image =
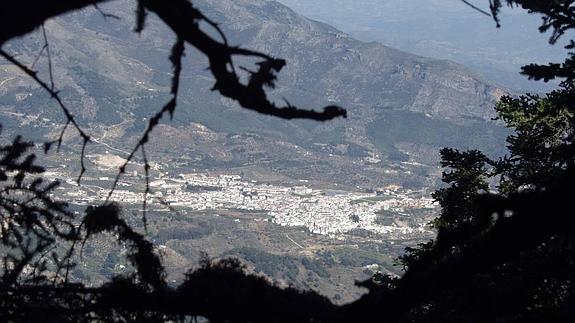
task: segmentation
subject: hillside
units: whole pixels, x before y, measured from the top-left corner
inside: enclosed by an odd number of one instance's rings
[[[174,120],[167,124],[184,137],[191,123],[199,124],[224,137],[236,134],[243,136],[248,132],[256,135],[254,150],[267,154],[266,160],[286,159],[269,151],[269,141],[279,141],[291,147],[296,159],[302,157],[298,150],[307,151],[312,158],[308,162],[324,158],[325,153],[340,156],[343,163],[358,157],[378,156],[382,160],[416,161],[434,164],[432,154],[445,144],[462,148],[479,147],[496,154],[503,148],[496,144],[504,133],[487,121],[492,115],[493,102],[505,91],[454,63],[415,56],[375,43],[363,43],[327,25],[310,20],[276,2],[259,0],[223,1],[202,0],[194,2],[209,16],[220,23],[231,43],[253,48],[287,59],[288,65],[281,73],[278,89],[272,93],[277,100],[288,99],[292,104],[316,108],[330,101],[349,109],[349,119],[326,123],[287,122],[241,110],[234,104],[209,91],[213,83],[207,71],[205,59],[196,53],[189,52],[186,62],[181,102]],[[97,133],[104,135],[108,125],[121,124],[119,130],[105,135],[110,144],[119,145],[144,128],[143,119],[158,108],[167,98],[170,70],[167,57],[173,36],[152,19],[141,36],[133,33],[133,7],[119,2],[113,2],[102,8],[119,16],[120,20],[105,18],[96,10],[88,9],[51,22],[47,25],[56,82],[83,122]],[[47,112],[44,106],[50,103],[42,92],[10,67],[3,64],[1,76],[4,81],[0,87],[2,110],[9,110],[15,105],[26,106],[43,118],[56,122],[63,119],[57,110]],[[235,160],[240,164],[257,162],[257,158],[233,151],[226,140],[201,144],[190,139],[178,142],[188,142],[196,154],[203,155],[215,165]],[[8,48],[26,61],[32,62],[42,45],[40,35],[34,34],[21,41],[13,41]]]
[[[415,56],[375,43],[363,43],[329,26],[305,18],[277,2],[256,0],[194,0],[210,18],[220,23],[230,42],[285,58],[288,63],[272,96],[308,108],[334,103],[348,108],[348,118],[324,123],[306,121],[292,122],[248,112],[210,90],[214,81],[206,70],[206,59],[191,49],[187,49],[178,108],[172,120],[163,120],[146,148],[153,165],[151,177],[167,187],[154,190],[176,203],[194,203],[178,201],[175,187],[191,191],[183,195],[218,189],[214,186],[192,186],[181,182],[181,174],[209,175],[216,183],[221,174],[240,174],[242,179],[233,189],[258,201],[246,187],[285,192],[295,209],[326,212],[327,207],[314,206],[321,199],[339,198],[347,209],[367,210],[389,202],[418,201],[436,187],[439,178],[438,151],[440,147],[479,148],[494,154],[502,153],[505,131],[490,120],[495,99],[506,91],[454,63]],[[88,202],[97,203],[123,159],[147,123],[147,119],[168,100],[171,68],[168,57],[174,36],[152,16],[142,34],[133,33],[134,8],[124,2],[114,1],[100,8],[121,18],[105,18],[93,7],[46,23],[55,81],[65,101],[94,140],[87,149],[88,172],[81,188],[68,178],[78,174],[79,141],[68,131],[63,151],[45,156],[52,178],[66,183],[59,193],[81,211]],[[176,281],[205,251],[215,257],[235,255],[248,262],[250,268],[285,283],[318,290],[339,302],[350,301],[362,291],[351,287],[354,280],[372,274],[374,269],[397,273],[392,260],[407,246],[431,237],[432,232],[423,228],[435,211],[417,204],[395,210],[377,210],[373,219],[363,219],[363,212],[340,221],[358,226],[337,236],[309,231],[317,224],[280,225],[270,209],[244,210],[226,200],[213,208],[166,208],[158,203],[151,204],[149,237],[165,252],[168,272]],[[0,113],[5,135],[24,134],[27,139],[52,140],[59,135],[64,117],[47,95],[13,66],[0,61]],[[102,239],[87,247],[86,271],[74,274],[97,285],[105,277],[123,272],[126,266],[116,254],[122,249]],[[140,165],[136,163],[122,181],[124,217],[140,226],[141,195],[145,187]],[[16,54],[19,60],[32,64],[44,44],[40,32],[11,42],[5,49]],[[397,233],[378,234],[360,227],[360,223],[392,227]],[[45,54],[36,64],[42,78],[48,79]],[[376,196],[375,189],[394,189],[395,198]],[[317,196],[297,193],[312,186]],[[346,194],[363,196],[347,202]],[[243,61],[238,63],[249,68],[256,62]],[[332,219],[343,217],[331,209]],[[223,197],[233,199],[235,195],[221,193]]]
[[[557,86],[556,82],[545,83],[533,81],[520,74],[521,66],[534,62],[542,64],[562,60],[566,52],[561,43],[554,46],[548,45],[549,33],[536,33],[541,20],[540,16],[504,7],[501,16],[501,28],[496,28],[493,20],[471,8],[461,1],[427,0],[413,0],[409,1],[397,0],[357,0],[352,3],[345,0],[279,0],[284,4],[304,15],[332,25],[348,33],[360,40],[381,42],[389,46],[425,56],[451,60],[461,63],[491,80],[520,92],[530,92],[537,93],[553,89]],[[489,10],[489,3],[478,1],[473,3],[485,10]]]

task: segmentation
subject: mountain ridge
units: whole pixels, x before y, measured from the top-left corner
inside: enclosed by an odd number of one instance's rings
[[[320,123],[305,121],[286,121],[238,108],[237,104],[210,91],[214,80],[205,69],[207,62],[198,52],[188,47],[178,105],[173,122],[168,122],[183,137],[176,143],[182,150],[187,143],[191,155],[199,154],[218,167],[235,167],[264,160],[283,165],[286,159],[318,166],[310,172],[286,171],[295,176],[333,177],[328,169],[353,169],[360,173],[376,172],[353,181],[379,176],[391,164],[403,161],[424,162],[435,168],[439,148],[449,143],[459,148],[485,148],[501,152],[497,144],[505,133],[491,123],[494,102],[505,90],[466,70],[458,64],[408,54],[377,43],[363,43],[332,27],[308,19],[275,1],[253,0],[224,1],[203,0],[194,2],[207,16],[219,23],[231,44],[237,44],[286,59],[288,64],[279,75],[278,87],[269,94],[275,100],[288,99],[292,104],[306,108],[323,106],[327,103],[342,105],[349,110],[349,119]],[[168,100],[171,67],[167,58],[174,35],[151,16],[141,35],[133,33],[134,19],[133,7],[117,1],[102,6],[103,10],[121,16],[120,20],[104,18],[97,10],[86,9],[49,22],[46,26],[52,49],[56,83],[84,124],[114,144],[127,145],[142,131],[147,118]],[[4,108],[21,104],[52,120],[58,120],[58,111],[37,110],[49,101],[29,80],[16,75],[18,80],[9,82],[0,89]],[[31,35],[22,41],[12,42],[7,47],[26,61],[32,61],[42,45],[39,35]],[[200,124],[221,135],[214,141],[197,141],[184,129],[193,123]],[[242,136],[241,144],[252,148],[245,150],[225,140],[235,133]],[[269,145],[286,145],[293,148],[284,156]],[[109,124],[123,124],[122,129],[110,134]],[[237,65],[249,68],[256,62],[238,60]],[[3,67],[2,78],[16,76]],[[391,176],[384,181],[401,180]],[[482,137],[478,129],[490,134]],[[447,135],[458,140],[445,140]],[[374,167],[373,160],[381,160]],[[287,171],[282,167],[272,169]]]
[[[450,146],[462,149],[479,148],[496,153],[502,149],[504,130],[489,120],[496,92],[504,90],[473,75],[457,64],[415,56],[375,43],[360,42],[334,28],[311,21],[274,2],[258,0],[196,0],[197,4],[207,16],[220,23],[230,42],[287,59],[288,66],[279,74],[278,87],[268,93],[275,100],[286,100],[305,109],[338,103],[348,109],[348,118],[328,122],[288,121],[248,111],[210,90],[214,83],[205,57],[191,47],[186,48],[177,107],[173,119],[165,118],[155,129],[146,145],[146,153],[152,166],[150,176],[153,181],[171,178],[180,180],[182,174],[240,175],[242,182],[282,187],[289,194],[312,188],[320,194],[331,192],[374,195],[391,190],[405,196],[427,196],[440,184],[439,147]],[[48,22],[45,26],[49,41],[56,88],[81,125],[93,139],[86,151],[86,172],[80,189],[70,178],[78,176],[81,143],[73,131],[67,130],[61,152],[37,155],[64,182],[66,194],[86,189],[86,195],[100,203],[98,195],[91,195],[94,185],[106,187],[118,172],[117,168],[135,145],[151,118],[169,99],[172,66],[168,60],[175,36],[151,14],[141,35],[133,32],[135,8],[117,0],[99,7],[122,18],[107,19],[91,7]],[[374,266],[383,272],[399,272],[393,265],[393,257],[400,254],[405,246],[431,238],[427,229],[404,235],[374,235],[360,228],[351,230],[344,240],[315,234],[300,226],[281,226],[270,221],[269,210],[243,212],[223,202],[212,210],[200,211],[164,209],[164,204],[150,203],[150,238],[163,249],[169,274],[178,279],[205,251],[214,257],[239,256],[254,270],[290,285],[317,290],[339,303],[351,301],[364,292],[352,284],[373,274]],[[25,137],[39,142],[57,139],[63,125],[64,116],[47,94],[12,65],[0,61],[0,111],[5,136],[24,133]],[[85,277],[98,279],[122,270],[117,256],[122,246],[99,244],[86,250]],[[404,208],[376,215],[379,225],[422,228],[432,217],[434,209]],[[5,49],[25,63],[33,62],[44,44],[38,33],[11,42]],[[141,158],[137,154],[122,180],[122,191],[139,194],[146,190]],[[141,223],[141,203],[119,199],[129,221]],[[41,78],[48,80],[46,56],[35,64]],[[235,67],[252,68],[257,61],[237,60]],[[156,192],[167,198],[178,196],[173,187]],[[374,200],[362,199],[356,202],[370,204]],[[292,239],[302,244],[295,250]],[[80,213],[86,200],[82,199],[78,209]],[[193,203],[205,203],[186,196]]]

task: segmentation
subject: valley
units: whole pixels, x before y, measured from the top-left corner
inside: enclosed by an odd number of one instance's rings
[[[284,99],[300,107],[318,107],[327,103],[345,106],[350,117],[329,122],[289,121],[263,116],[246,110],[212,92],[213,78],[206,70],[206,58],[188,48],[178,103],[173,119],[165,118],[152,134],[146,148],[152,166],[149,181],[151,192],[145,196],[144,160],[137,156],[120,179],[111,200],[121,205],[125,219],[154,241],[164,260],[170,280],[175,284],[205,253],[212,258],[239,257],[254,271],[282,284],[317,290],[339,304],[355,300],[364,290],[354,287],[354,281],[370,278],[375,272],[401,274],[401,268],[393,264],[404,248],[433,238],[434,233],[427,225],[439,210],[429,195],[440,186],[439,149],[446,146],[462,149],[480,149],[495,157],[505,153],[504,139],[510,132],[492,119],[494,102],[509,91],[456,63],[413,55],[376,43],[362,42],[330,26],[303,17],[277,2],[260,0],[194,0],[204,13],[220,23],[230,42],[287,59],[288,65],[279,75],[278,87],[270,90],[270,96],[278,102]],[[170,68],[168,57],[173,35],[152,16],[142,34],[133,34],[134,18],[132,6],[112,2],[101,6],[121,18],[106,20],[97,10],[87,9],[47,22],[55,82],[68,106],[92,139],[85,152],[87,171],[79,187],[74,180],[80,172],[81,140],[71,131],[65,132],[61,151],[42,154],[41,144],[58,138],[65,120],[46,93],[11,65],[0,60],[0,111],[5,141],[20,133],[38,144],[38,157],[47,167],[46,178],[62,182],[57,198],[68,202],[79,216],[88,205],[104,203],[120,166],[139,139],[151,116],[169,100]],[[97,286],[114,275],[130,272],[128,263],[122,256],[126,250],[105,236],[87,243],[74,278]],[[5,46],[23,61],[33,62],[43,44],[36,33]],[[142,206],[146,199],[148,231],[143,227]],[[242,67],[251,68],[258,62],[240,61]],[[39,75],[49,77],[44,64]]]

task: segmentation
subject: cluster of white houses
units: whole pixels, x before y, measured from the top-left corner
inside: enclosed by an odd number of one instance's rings
[[[176,177],[163,176],[150,182],[151,193],[147,197],[151,205],[159,198],[169,205],[192,210],[216,210],[220,209],[261,210],[271,215],[267,220],[281,225],[294,226],[303,226],[313,233],[336,236],[357,228],[379,233],[403,235],[427,230],[423,223],[416,226],[384,225],[375,221],[378,213],[384,210],[408,214],[410,209],[435,208],[435,203],[431,198],[421,197],[410,197],[395,190],[388,190],[379,195],[372,193],[346,192],[340,191],[333,193],[302,186],[291,187],[258,183],[254,181],[244,181],[239,175],[213,175],[192,173],[194,174],[181,174]],[[78,203],[96,203],[101,199],[105,199],[109,193],[108,189],[94,185],[84,185],[71,190],[65,189],[64,196]],[[124,203],[141,203],[144,195],[126,184],[118,187],[113,194],[113,200]],[[110,179],[102,177],[97,180],[105,182]]]

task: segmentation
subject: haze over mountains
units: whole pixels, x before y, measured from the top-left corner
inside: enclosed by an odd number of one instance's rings
[[[409,54],[374,42],[362,42],[326,24],[308,19],[277,2],[260,0],[194,0],[194,4],[222,27],[230,42],[286,59],[288,64],[279,75],[278,87],[269,94],[277,101],[285,99],[302,108],[318,108],[332,103],[348,108],[348,118],[323,123],[307,121],[287,121],[249,111],[209,90],[214,85],[204,57],[187,47],[178,106],[172,121],[167,117],[155,131],[146,149],[152,162],[153,189],[180,204],[193,204],[195,194],[221,193],[225,200],[199,200],[197,208],[166,210],[163,205],[151,203],[149,239],[161,245],[170,275],[179,274],[197,262],[202,250],[214,257],[239,256],[258,272],[303,288],[313,288],[339,302],[350,301],[361,292],[353,287],[353,281],[376,271],[397,272],[392,260],[408,245],[414,245],[432,236],[430,230],[419,231],[434,213],[433,208],[422,208],[419,201],[438,186],[441,170],[438,166],[439,149],[448,146],[462,149],[477,148],[501,156],[507,131],[491,120],[496,99],[507,91],[457,63]],[[65,101],[94,141],[87,148],[87,178],[80,188],[70,178],[78,175],[79,140],[72,131],[67,132],[62,152],[45,155],[53,177],[65,180],[61,193],[81,212],[84,206],[97,201],[148,123],[148,119],[169,100],[171,66],[168,59],[175,36],[151,15],[142,34],[133,33],[135,8],[126,1],[112,1],[100,7],[122,19],[105,18],[95,9],[89,8],[46,23],[55,82]],[[0,113],[5,139],[16,133],[40,142],[58,138],[65,117],[46,93],[13,66],[0,61]],[[291,225],[286,211],[284,226],[273,221],[273,210],[238,208],[243,199],[265,199],[258,189],[285,193],[288,202],[272,196],[294,207],[302,218],[313,210],[321,220],[338,218],[349,225],[351,220],[358,226],[335,237],[311,232],[300,224]],[[123,247],[99,241],[86,249],[85,271],[77,275],[91,281],[122,272],[125,268],[118,255]],[[124,216],[135,224],[141,223],[140,195],[144,191],[141,164],[136,164],[122,182]],[[40,32],[12,41],[5,49],[31,65],[44,45]],[[364,219],[361,212],[384,203],[401,204],[415,204],[410,208],[379,209],[375,219]],[[360,226],[371,221],[397,229],[399,233],[381,235]],[[341,204],[333,203],[329,209],[320,205],[317,193],[325,202],[333,198],[358,214],[336,214]],[[46,56],[35,62],[42,78],[48,80]],[[198,181],[202,185],[186,183],[184,173]],[[252,67],[255,62],[237,61],[237,66]],[[383,190],[394,194],[375,196]]]
[[[507,87],[522,91],[543,92],[555,87],[556,83],[547,83],[531,81],[519,74],[520,66],[535,62],[543,64],[562,60],[566,52],[561,42],[554,46],[548,44],[549,34],[540,34],[536,32],[541,21],[539,16],[528,14],[521,10],[504,10],[501,14],[501,28],[496,28],[494,21],[489,17],[474,10],[459,0],[388,0],[384,1],[374,0],[279,0],[298,12],[314,19],[328,23],[364,41],[378,41],[396,48],[426,56],[452,60],[463,64]],[[470,2],[489,12],[488,1],[472,1]]]
[[[327,25],[305,18],[278,2],[259,0],[203,0],[193,2],[208,16],[220,23],[230,42],[287,59],[288,65],[280,74],[278,88],[271,95],[278,100],[287,99],[294,105],[310,108],[332,103],[347,107],[349,118],[325,123],[284,121],[243,110],[209,90],[214,83],[206,68],[205,58],[190,50],[185,63],[180,103],[173,121],[165,123],[157,137],[158,155],[168,159],[177,158],[192,168],[228,168],[252,166],[296,178],[336,178],[345,182],[373,186],[389,181],[404,181],[406,176],[381,176],[390,163],[419,162],[435,167],[439,148],[446,146],[461,148],[479,148],[498,155],[503,150],[502,139],[506,132],[490,121],[494,103],[506,91],[462,66],[448,61],[419,57],[380,44],[361,42]],[[113,2],[103,8],[119,16],[120,20],[105,18],[96,10],[90,9],[47,23],[56,83],[84,124],[99,138],[112,146],[126,148],[146,124],[145,120],[167,100],[170,72],[168,54],[174,37],[151,18],[141,36],[132,32],[134,7]],[[53,128],[48,123],[63,119],[57,109],[45,109],[52,104],[43,92],[10,66],[2,65],[1,107],[4,112],[25,106],[42,126],[41,135],[54,136]],[[32,62],[43,44],[38,34],[10,44],[9,49],[25,61]],[[13,125],[35,122],[27,116],[14,121]],[[420,184],[430,180],[422,175]],[[175,148],[180,154],[172,155]],[[253,62],[243,62],[249,67]]]

